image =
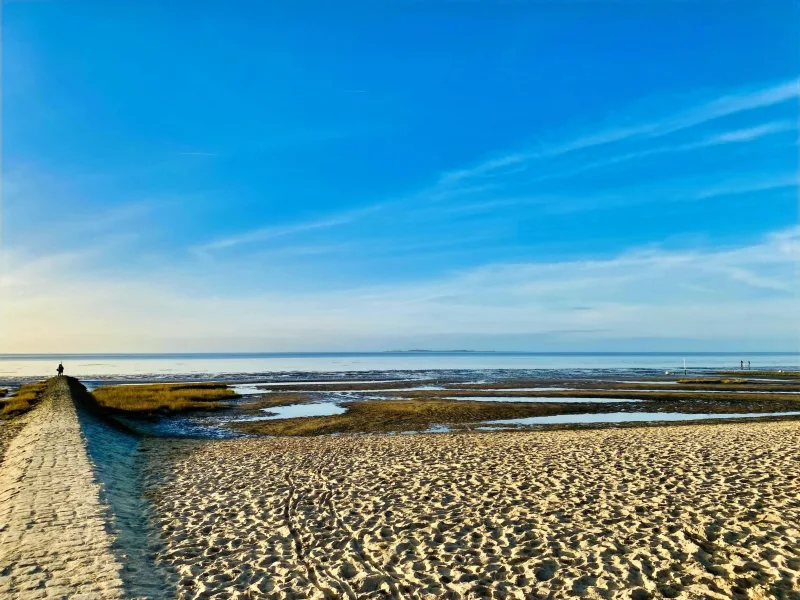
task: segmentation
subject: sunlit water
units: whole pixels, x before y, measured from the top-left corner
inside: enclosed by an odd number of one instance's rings
[[[615,423],[638,422],[687,421],[715,419],[730,419],[753,418],[800,415],[800,411],[794,412],[760,413],[714,414],[667,413],[651,412],[623,412],[600,414],[576,414],[545,416],[489,421],[481,429],[490,429],[494,426],[501,425],[519,425],[523,426],[542,425],[569,424]]]
[[[63,361],[68,373],[78,377],[91,389],[99,385],[169,381],[225,381],[242,396],[275,393],[268,387],[291,385],[324,401],[273,408],[255,418],[267,420],[300,417],[337,415],[347,411],[340,403],[355,400],[366,401],[418,390],[453,392],[459,387],[425,384],[422,380],[436,379],[456,382],[487,383],[526,378],[547,380],[540,386],[509,388],[492,392],[537,392],[569,390],[571,388],[545,385],[551,381],[570,378],[647,384],[656,387],[674,386],[676,377],[683,376],[682,364],[685,355],[689,375],[706,376],[716,370],[738,369],[741,358],[751,360],[752,368],[762,370],[800,370],[800,354],[750,354],[749,358],[731,354],[590,354],[472,353],[420,353],[284,354],[212,355],[128,355],[0,356],[0,383],[12,388],[18,383],[52,374],[59,361]],[[484,424],[489,427],[505,424],[536,425],[582,423],[609,423],[743,418],[800,414],[795,413],[739,414],[735,415],[625,412],[600,415],[558,415]],[[151,427],[157,435],[240,436],[225,426],[226,417],[219,414],[213,417],[185,415],[160,419]],[[571,403],[641,402],[637,400],[612,398],[481,396],[486,390],[474,389],[475,395],[456,399],[460,400]],[[346,389],[350,383],[368,384],[397,383],[397,388],[362,390]],[[332,391],[314,390],[320,384],[341,384],[345,389]],[[754,380],[800,383],[795,380],[765,377]]]
[[[679,381],[673,380],[615,380],[614,383],[632,383],[650,385],[677,385]]]
[[[623,374],[627,372],[640,374],[661,375],[668,371],[673,375],[682,374],[684,357],[690,372],[697,373],[710,369],[738,369],[740,359],[751,360],[753,369],[800,369],[800,353],[754,353],[744,356],[731,354],[623,353],[509,353],[474,352],[458,353],[404,352],[400,353],[306,353],[133,355],[127,354],[77,355],[0,355],[0,379],[42,377],[54,374],[59,361],[63,361],[67,374],[86,379],[135,379],[170,380],[188,377],[203,379],[217,378],[242,380],[260,375],[293,375],[328,373],[373,372],[377,375],[402,372],[477,371],[509,370],[514,371],[533,371],[532,375],[544,376],[549,371],[564,374],[579,372],[585,375],[587,370]]]
[[[373,384],[398,383],[412,381],[408,379],[393,379],[371,380],[364,380],[360,379],[356,380],[331,380],[319,379],[321,380],[301,381],[282,381],[251,384],[254,386],[268,387],[283,386],[309,386],[334,385],[350,385],[356,382],[360,384]]]
[[[605,398],[599,397],[530,397],[508,396],[462,396],[458,397],[449,397],[445,399],[487,402],[514,402],[537,403],[629,403],[642,402],[642,400],[636,399]]]
[[[701,395],[706,394],[800,394],[800,391],[772,390],[738,390],[718,389],[714,390],[708,389],[703,389],[699,390],[695,389],[605,389],[602,391],[617,392],[643,392],[669,394],[684,394],[688,393]],[[790,381],[787,383],[793,383]],[[799,381],[794,383],[800,383]]]
[[[492,391],[503,392],[532,392],[555,391],[566,391],[573,390],[576,388],[560,387],[554,387],[539,387],[517,388],[493,388]],[[461,389],[450,387],[447,391],[470,391],[473,388]]]
[[[246,418],[241,420],[255,421],[253,420],[268,420],[285,419],[303,417],[312,417],[337,415],[346,412],[346,408],[340,406],[335,403],[327,402],[321,402],[319,403],[311,403],[290,405],[263,409],[264,412],[273,413],[268,415]]]
[[[416,391],[453,391],[455,388],[446,388],[442,386],[430,385],[422,385],[420,386],[415,386],[400,388],[374,389],[355,389],[349,390],[345,389],[339,390],[327,390],[315,393],[357,394],[366,393],[392,393]],[[350,383],[363,383],[360,381],[354,381]],[[315,390],[302,390],[305,392],[313,391]]]
[[[229,389],[242,396],[258,395],[275,393],[275,390],[267,389],[263,389],[259,388],[264,384],[240,384],[236,385],[231,385]]]

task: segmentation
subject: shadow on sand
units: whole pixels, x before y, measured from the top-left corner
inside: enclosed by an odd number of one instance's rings
[[[139,448],[143,439],[113,420],[103,415],[86,389],[77,379],[69,378],[68,382],[97,479],[102,485],[101,499],[112,509],[108,519],[114,539],[113,549],[123,568],[122,575],[127,597],[157,599],[171,597],[177,575],[163,567],[157,567],[154,559],[162,548],[159,535],[149,523],[149,508],[141,493],[141,470],[144,460]]]

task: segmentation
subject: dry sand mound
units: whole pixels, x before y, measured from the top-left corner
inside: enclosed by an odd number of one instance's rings
[[[800,598],[800,454],[800,422],[786,422],[584,431],[242,440],[218,442],[150,442],[147,488],[167,548],[157,559],[175,570],[178,598],[629,598]]]

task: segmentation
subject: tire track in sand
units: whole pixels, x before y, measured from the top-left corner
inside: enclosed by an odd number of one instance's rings
[[[335,525],[342,531],[346,532],[350,538],[350,544],[354,551],[355,555],[359,558],[363,565],[367,570],[371,569],[383,577],[390,589],[391,597],[397,600],[405,600],[396,583],[404,583],[404,579],[396,574],[381,567],[379,563],[372,558],[365,549],[363,543],[351,528],[349,528],[341,517],[332,499],[333,493],[327,481],[323,480],[322,484],[325,490],[322,496],[322,503],[326,505],[333,517]]]
[[[317,574],[317,569],[308,558],[299,529],[295,524],[296,508],[301,498],[293,477],[294,471],[286,474],[286,479],[289,486],[289,493],[284,508],[284,518],[294,543],[297,555],[309,575],[309,581],[327,598],[339,598],[337,591],[322,585]],[[326,569],[321,569],[325,575],[337,583],[350,599],[356,600],[357,596],[349,585],[335,576]],[[298,470],[303,467],[299,465]]]

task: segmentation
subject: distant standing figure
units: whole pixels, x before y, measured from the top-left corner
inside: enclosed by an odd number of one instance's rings
[[[744,368],[744,361],[742,360],[740,360],[740,369],[743,370]]]
[[[59,363],[58,367],[57,368],[57,373],[59,377],[63,375],[64,369],[63,364]]]
[[[751,364],[749,360],[748,360],[747,364],[748,368],[749,371],[751,368]]]

